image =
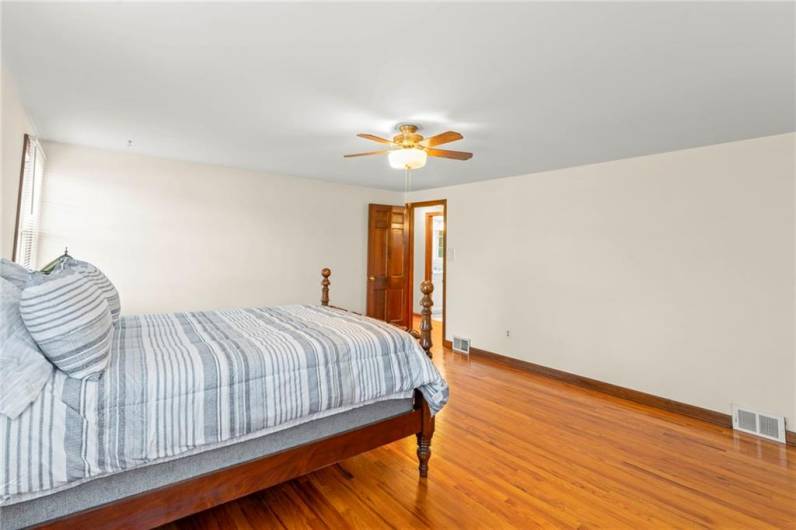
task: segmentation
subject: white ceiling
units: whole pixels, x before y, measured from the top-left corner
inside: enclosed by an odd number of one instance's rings
[[[136,4],[2,3],[2,46],[4,66],[16,80],[23,101],[44,138],[123,150],[131,138],[134,152],[401,190],[402,172],[389,169],[384,156],[344,160],[341,155],[380,147],[354,136],[358,131],[389,135],[396,121],[417,121],[429,135],[453,128],[466,138],[447,147],[475,152],[470,162],[435,159],[413,175],[414,189],[419,189],[526,173],[773,134],[794,131],[794,3],[778,3],[430,3]]]

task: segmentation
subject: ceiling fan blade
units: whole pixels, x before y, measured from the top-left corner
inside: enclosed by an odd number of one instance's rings
[[[463,139],[463,137],[460,133],[453,131],[447,131],[440,134],[427,138],[418,143],[419,145],[427,147],[431,147]]]
[[[391,150],[389,149],[385,149],[387,150],[382,150],[367,152],[352,154],[348,154],[343,156],[346,158],[365,156],[381,154],[387,153]]]
[[[427,148],[425,150],[429,156],[439,157],[460,160],[469,160],[473,155],[472,153],[466,152]]]
[[[371,134],[363,133],[357,134],[357,136],[361,138],[366,139],[380,143],[393,145],[391,144],[395,143],[391,141]]]

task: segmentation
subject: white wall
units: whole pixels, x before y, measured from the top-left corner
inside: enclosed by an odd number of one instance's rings
[[[420,290],[420,285],[425,275],[425,255],[426,213],[444,210],[441,205],[433,206],[419,207],[414,209],[414,231],[413,235],[414,239],[413,246],[414,251],[413,258],[413,277],[414,281],[413,292],[413,304],[415,313],[420,313],[422,309],[420,302],[423,296]],[[439,282],[435,282],[432,294],[432,300],[434,305],[432,308],[433,312],[441,311],[443,286]]]
[[[410,201],[448,199],[448,335],[470,336],[475,347],[727,413],[732,402],[787,416],[790,430],[796,430],[796,373],[794,344],[794,133],[579,167],[412,193]]]
[[[11,259],[15,224],[24,134],[34,134],[34,127],[19,99],[15,82],[8,72],[3,69],[0,74],[2,78],[0,82],[0,98],[2,102],[0,113],[0,139],[2,160],[0,164],[0,245],[0,256]]]
[[[362,312],[365,300],[367,208],[369,202],[401,204],[403,195],[397,193],[204,165],[49,142],[45,144],[47,160],[44,194],[40,262],[46,262],[61,253],[67,244],[73,256],[97,264],[120,290],[123,314],[319,302],[322,266],[332,267],[331,303]]]

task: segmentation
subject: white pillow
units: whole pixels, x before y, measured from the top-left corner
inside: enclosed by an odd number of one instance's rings
[[[0,278],[0,414],[13,419],[23,412],[39,395],[43,387],[53,372],[53,366],[49,363],[38,349],[34,341],[23,324],[19,310],[20,290],[8,280]]]

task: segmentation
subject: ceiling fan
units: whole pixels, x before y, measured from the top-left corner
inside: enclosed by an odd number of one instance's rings
[[[343,155],[347,158],[374,155],[387,154],[391,167],[398,169],[417,169],[424,166],[428,156],[462,160],[469,160],[474,154],[467,152],[446,150],[434,148],[436,146],[463,139],[460,133],[453,131],[449,131],[427,138],[417,133],[418,126],[411,124],[400,124],[396,129],[400,132],[390,140],[370,134],[360,133],[358,137],[366,139],[391,146],[387,149],[362,153]]]

